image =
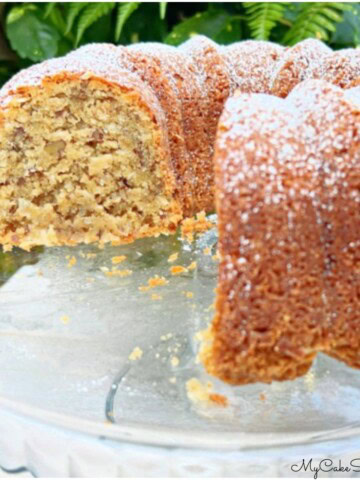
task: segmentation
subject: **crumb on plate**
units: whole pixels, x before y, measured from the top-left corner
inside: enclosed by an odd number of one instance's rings
[[[128,358],[131,361],[135,361],[141,359],[143,352],[140,347],[135,347],[131,353],[130,354]]]
[[[197,265],[197,263],[198,262],[194,261],[192,263],[191,262],[187,268],[187,270],[191,271],[192,270],[196,269]]]
[[[112,264],[115,265],[116,265],[122,262],[126,259],[126,256],[125,255],[121,255],[119,256],[115,256],[111,258]]]
[[[182,221],[181,226],[181,237],[192,243],[195,233],[200,233],[204,232],[208,230],[214,226],[212,222],[207,219],[204,210],[196,215],[196,217],[187,218]]]
[[[67,324],[71,321],[70,320],[69,316],[65,315],[62,315],[60,319],[62,323],[66,325]]]
[[[121,277],[125,277],[130,275],[133,273],[132,270],[124,269],[126,270],[121,270],[113,269],[113,270],[105,272],[105,275],[109,277],[117,276]]]
[[[175,261],[176,259],[177,261],[178,255],[177,251],[176,253],[171,254],[168,258],[168,262],[171,263]]]
[[[68,267],[70,268],[74,266],[77,262],[77,258],[76,260],[75,256],[71,256],[69,259],[68,263]]]
[[[172,366],[175,367],[177,367],[178,366],[180,362],[179,363],[179,358],[177,356],[173,356],[170,361]]]
[[[155,293],[154,292],[151,296],[151,299],[154,300],[162,300],[163,297],[161,297],[163,296]]]
[[[170,267],[170,271],[172,275],[179,275],[183,273],[187,272],[187,268],[184,267],[179,265],[175,265],[175,266]]]
[[[213,393],[213,384],[210,382],[203,383],[197,378],[193,377],[186,382],[187,395],[190,401],[195,404],[202,404],[211,406],[228,407],[228,401],[227,397],[217,393]]]

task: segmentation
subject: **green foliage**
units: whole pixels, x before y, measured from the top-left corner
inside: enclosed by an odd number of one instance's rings
[[[354,47],[360,44],[360,3],[324,2],[266,2],[208,3],[184,2],[180,3],[166,2],[56,2],[40,3],[3,3],[2,13],[4,29],[3,52],[0,44],[0,84],[20,68],[45,59],[63,55],[80,45],[92,42],[110,42],[124,44],[142,41],[156,41],[177,45],[197,34],[203,34],[221,44],[225,44],[249,38],[273,41],[285,45],[292,45],[306,38],[313,37],[326,41],[332,48]]]
[[[127,2],[119,5],[117,11],[117,19],[115,31],[115,38],[116,42],[118,42],[120,38],[123,27],[125,23],[131,15],[138,7],[140,4],[140,2]],[[161,11],[160,14],[161,16]]]
[[[267,2],[260,2],[256,3],[252,2],[247,2],[243,4],[246,12],[247,23],[251,32],[252,38],[259,40],[268,40],[273,29],[281,20],[283,18],[285,9],[289,4],[289,2],[275,2],[271,3]]]
[[[40,12],[39,8],[32,4],[23,4],[23,5],[12,8],[7,17],[6,22],[6,33],[12,47],[18,54],[22,58],[26,58],[35,62],[50,58],[56,55],[60,36],[56,28],[51,24],[46,22]]]
[[[354,3],[349,5],[349,9],[344,12],[343,18],[342,22],[338,24],[336,29],[332,36],[331,40],[331,44],[337,48],[345,48],[350,45],[358,46],[360,43],[360,3]]]
[[[103,2],[99,3],[97,2],[88,4],[81,12],[77,25],[75,46],[79,46],[78,45],[86,29],[88,28],[103,16],[113,10],[115,6],[115,2]]]
[[[165,19],[167,7],[167,2],[160,2],[159,5],[160,13],[160,17],[163,21]]]
[[[342,13],[348,8],[345,3],[333,2],[325,2],[321,3],[317,2],[309,2],[301,5],[301,8],[293,24],[284,37],[284,44],[293,45],[300,41],[310,37],[314,37],[324,41],[328,41],[330,32],[335,32],[336,28],[336,24],[342,21]]]
[[[74,3],[70,2],[67,8],[66,21],[66,29],[65,33],[69,33],[72,29],[75,21],[77,17],[80,13],[88,4],[87,2],[82,2]]]
[[[175,26],[169,35],[165,38],[165,42],[172,45],[177,45],[182,43],[194,35],[199,34],[207,36],[220,43],[229,43],[232,41],[231,34],[228,42],[220,42],[225,37],[227,32],[230,33],[234,30],[233,25],[234,17],[225,10],[215,9],[209,10],[197,13],[193,16],[181,22]],[[237,28],[234,36],[233,34],[234,40],[240,36],[239,27],[239,22],[237,22]]]

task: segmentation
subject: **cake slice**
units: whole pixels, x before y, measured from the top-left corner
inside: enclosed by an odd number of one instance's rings
[[[182,214],[182,201],[177,192],[176,177],[169,148],[168,131],[165,115],[154,93],[134,73],[116,68],[117,48],[108,44],[101,54],[82,55],[81,50],[60,59],[49,60],[21,72],[6,84],[0,92],[1,112],[0,151],[0,242],[7,250],[15,245],[27,250],[36,245],[72,245],[92,242],[117,244],[131,241],[142,237],[174,232]]]
[[[359,367],[360,309],[359,254],[358,235],[360,220],[358,212],[360,176],[360,96],[356,89],[345,91],[324,81],[309,80],[299,84],[285,100],[265,95],[238,95],[228,100],[219,124],[215,158],[216,203],[218,216],[220,262],[215,315],[207,340],[200,354],[208,372],[232,384],[294,379],[307,371],[317,352],[321,351],[338,358],[353,366]]]

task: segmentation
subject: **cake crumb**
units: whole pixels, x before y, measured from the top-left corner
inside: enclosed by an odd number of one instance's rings
[[[266,400],[266,396],[262,391],[259,395],[259,400],[263,402]]]
[[[138,289],[140,291],[145,292],[151,289],[152,288],[148,285],[146,286],[139,286]]]
[[[166,277],[160,277],[156,275],[156,276],[149,279],[148,280],[148,285],[144,286],[140,286],[137,288],[141,291],[147,291],[151,288],[154,288],[158,286],[163,286],[168,284],[168,281],[164,278]]]
[[[163,286],[169,283],[168,282],[164,277],[163,277],[156,276],[151,278],[148,281],[148,285],[153,288],[154,287],[159,286]]]
[[[224,408],[228,406],[228,398],[223,395],[216,393],[210,393],[209,396],[209,400],[213,403],[217,405],[217,406],[224,407]]]
[[[125,277],[130,275],[133,273],[132,270],[121,270],[113,269],[113,270],[105,272],[105,275],[110,277],[114,276]]]
[[[220,254],[217,250],[216,254],[213,255],[212,258],[213,261],[220,261]]]
[[[43,272],[40,268],[37,272],[38,277],[39,276],[43,276]]]
[[[223,408],[228,406],[228,400],[225,396],[212,392],[213,385],[210,381],[205,384],[201,383],[198,379],[193,377],[186,382],[187,395],[190,401],[195,404],[204,404],[210,406],[215,405]]]
[[[65,315],[63,315],[60,319],[62,323],[66,325],[67,324],[71,321],[70,320],[69,316]]]
[[[151,295],[151,299],[154,300],[162,300],[163,297],[161,297],[163,296],[155,293]]]
[[[171,384],[175,384],[177,381],[176,377],[171,377],[170,376],[169,381]]]
[[[96,253],[87,253],[86,256],[87,259],[95,258],[97,255]]]
[[[193,298],[194,295],[193,292],[189,291],[183,291],[182,293],[188,298]]]
[[[172,333],[168,333],[168,334],[161,335],[160,338],[161,341],[165,341],[170,339],[171,337],[172,339]]]
[[[175,356],[173,356],[170,361],[172,366],[175,367],[177,367],[178,366],[180,362],[179,363],[179,358]]]
[[[68,265],[69,268],[73,267],[75,264],[76,266],[77,260],[75,257],[75,256],[73,256],[69,258]]]
[[[175,261],[175,259],[176,261],[178,257],[178,253],[175,253],[171,254],[168,258],[168,262],[171,263]]]
[[[196,215],[196,217],[188,218],[184,219],[181,224],[181,237],[191,242],[193,241],[195,233],[201,233],[206,231],[213,227],[213,223],[207,219],[204,210]]]
[[[126,256],[124,255],[119,255],[121,256],[116,256],[112,257],[112,259],[111,260],[113,265],[116,265],[122,262],[126,259]]]
[[[196,261],[192,261],[194,262],[190,263],[188,267],[186,268],[190,271],[194,270],[194,268],[195,270],[197,266],[197,262]]]
[[[205,255],[209,255],[211,254],[211,250],[210,247],[207,247],[203,249],[203,254]]]
[[[128,358],[131,361],[135,361],[141,359],[142,355],[143,355],[143,351],[139,347],[135,347],[131,353],[130,354]]]
[[[172,275],[179,275],[183,273],[187,272],[187,268],[184,267],[179,265],[174,266],[170,267],[170,271]]]

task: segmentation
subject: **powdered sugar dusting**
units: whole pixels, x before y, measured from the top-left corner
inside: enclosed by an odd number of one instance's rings
[[[265,95],[239,95],[228,100],[220,121],[216,152],[216,179],[219,222],[221,263],[213,353],[219,365],[219,375],[228,375],[230,366],[237,383],[290,377],[305,368],[303,364],[309,361],[309,353],[323,350],[352,364],[356,361],[360,345],[359,338],[354,335],[360,303],[356,292],[359,287],[357,270],[360,189],[360,126],[359,89],[345,91],[324,81],[308,80],[299,84],[285,100]]]
[[[314,72],[319,66],[324,58],[333,52],[325,44],[318,40],[312,38],[303,41],[292,47],[286,49],[280,57],[276,65],[271,74],[270,84],[271,84],[270,92],[275,95],[285,98],[288,94],[297,84],[306,79],[314,78]]]
[[[239,89],[244,93],[270,93],[270,81],[273,69],[277,61],[281,56],[284,48],[271,42],[255,41],[250,40],[235,43],[225,47],[221,47],[221,51],[230,73],[232,84],[232,91]]]

